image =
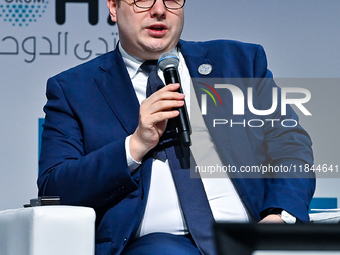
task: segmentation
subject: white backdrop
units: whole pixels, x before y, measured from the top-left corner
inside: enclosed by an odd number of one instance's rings
[[[45,87],[48,77],[114,48],[118,37],[117,27],[107,24],[108,13],[105,0],[99,0],[98,24],[92,26],[88,20],[88,5],[84,3],[66,3],[66,23],[59,25],[56,21],[56,0],[0,0],[0,117],[0,209],[18,208],[37,195],[36,181],[38,169],[38,119],[45,117],[42,108],[45,103]],[[186,23],[182,38],[188,40],[233,39],[262,44],[267,52],[269,67],[273,72],[275,77],[286,78],[340,78],[340,18],[340,2],[336,0],[227,0],[206,1],[202,0],[187,0],[186,9]],[[310,119],[302,119],[302,123],[313,138],[316,162],[320,164],[339,164],[339,138],[337,132],[339,121],[339,105],[337,96],[340,91],[340,87],[335,85],[324,87],[315,83],[311,86],[312,100],[307,104],[313,115]],[[340,197],[339,179],[319,179],[316,196]]]

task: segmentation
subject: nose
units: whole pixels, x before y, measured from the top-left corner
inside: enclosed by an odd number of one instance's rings
[[[150,13],[152,17],[160,17],[164,16],[167,10],[163,2],[163,0],[156,0],[156,1],[152,8],[150,9],[151,13]]]

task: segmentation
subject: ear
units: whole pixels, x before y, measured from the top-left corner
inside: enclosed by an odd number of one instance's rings
[[[111,19],[113,22],[117,22],[116,7],[117,9],[118,1],[120,0],[107,0],[107,4],[109,11]]]

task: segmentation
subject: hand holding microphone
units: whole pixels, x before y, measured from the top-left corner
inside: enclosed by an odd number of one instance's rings
[[[190,135],[191,133],[191,129],[187,112],[184,100],[184,95],[180,85],[180,78],[177,70],[179,61],[178,57],[173,53],[163,53],[159,59],[158,66],[163,72],[166,84],[168,85],[153,94],[142,102],[140,109],[140,117],[138,126],[130,140],[130,152],[132,157],[137,161],[141,161],[144,156],[148,151],[156,146],[166,127],[167,119],[174,119],[179,140],[181,146],[183,151],[191,145]],[[178,92],[176,93],[171,93],[170,97],[168,92]],[[161,100],[164,103],[160,104]]]
[[[159,58],[158,62],[158,66],[163,72],[164,77],[166,85],[176,83],[180,84],[180,86],[176,92],[183,93],[181,86],[180,77],[179,78],[178,70],[179,58],[175,53],[171,52],[164,52]],[[191,144],[190,136],[191,132],[191,128],[188,116],[186,105],[184,104],[183,106],[178,108],[179,114],[175,119],[174,118],[181,145],[188,148]]]

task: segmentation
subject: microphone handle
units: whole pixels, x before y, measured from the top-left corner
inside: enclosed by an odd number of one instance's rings
[[[176,109],[179,111],[179,115],[174,119],[178,130],[179,135],[179,139],[182,146],[189,147],[191,144],[190,136],[191,132],[191,128],[187,111],[186,104],[184,103],[185,104],[181,107]],[[179,83],[180,85],[179,90],[178,88],[176,92],[183,93],[181,86],[180,79],[177,69],[178,68],[172,67],[167,67],[163,72],[165,82],[168,86],[168,84]]]

